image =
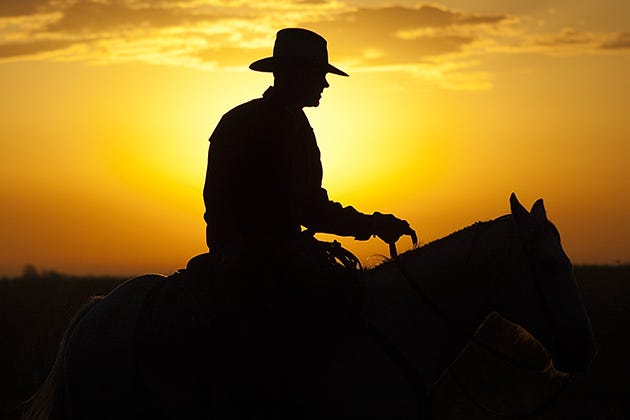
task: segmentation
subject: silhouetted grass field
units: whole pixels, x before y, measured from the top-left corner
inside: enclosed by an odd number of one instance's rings
[[[556,376],[526,374],[490,358],[477,349],[469,348],[452,368],[444,376],[436,388],[434,412],[436,419],[494,419],[509,415],[538,419],[630,419],[630,266],[579,266],[574,269],[589,312],[600,352],[587,374],[576,377],[554,398],[560,386]],[[109,277],[77,278],[50,273],[0,281],[0,419],[15,419],[19,417],[20,403],[32,393],[46,376],[53,362],[59,340],[69,319],[88,297],[107,293],[126,279]],[[479,331],[492,341],[497,331],[505,326],[495,319]],[[541,410],[530,416],[541,405],[545,405]]]

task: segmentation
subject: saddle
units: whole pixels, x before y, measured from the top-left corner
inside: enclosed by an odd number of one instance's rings
[[[187,265],[157,284],[146,298],[137,323],[137,347],[139,351],[159,357],[187,357],[181,347],[201,349],[206,353],[219,351],[225,353],[238,354],[256,349],[272,358],[288,349],[300,359],[324,356],[333,345],[337,336],[352,322],[360,317],[361,288],[358,278],[359,260],[337,242],[329,243],[313,240],[309,247],[284,260],[268,261],[264,253],[246,261],[226,267],[217,255],[206,253],[195,256],[188,261]],[[298,365],[304,361],[295,360],[291,362]]]

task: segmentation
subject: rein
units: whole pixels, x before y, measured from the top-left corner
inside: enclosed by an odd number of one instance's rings
[[[529,372],[541,373],[544,369],[522,360],[517,359],[504,352],[497,349],[480,339],[446,314],[425,292],[412,277],[398,256],[395,243],[389,243],[391,259],[418,298],[437,315],[451,330],[499,359],[507,362],[511,365]],[[476,401],[457,377],[453,374],[456,384],[476,407],[491,415],[503,418],[529,418],[540,414],[558,400],[570,381],[570,377],[564,380],[557,392],[530,412],[521,414],[508,414],[500,413],[488,408]],[[481,233],[478,229],[470,242],[465,264],[469,265],[473,247]],[[416,233],[412,231],[411,238],[415,249],[417,246],[417,238]],[[547,318],[548,309],[543,298],[543,310]],[[536,284],[538,293],[544,295],[538,284]],[[532,272],[536,272],[532,266]]]

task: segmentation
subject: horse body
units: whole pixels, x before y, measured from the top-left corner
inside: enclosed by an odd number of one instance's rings
[[[586,369],[595,353],[591,327],[572,276],[571,264],[562,249],[557,231],[548,220],[540,199],[529,213],[511,196],[511,214],[490,222],[478,223],[448,237],[402,255],[394,261],[363,273],[365,328],[350,332],[340,339],[328,363],[305,381],[298,381],[292,396],[292,409],[302,410],[295,418],[343,418],[408,419],[429,417],[426,393],[456,358],[489,314],[495,312],[520,325],[534,335],[550,353],[556,367],[568,372]],[[193,352],[187,360],[185,352],[176,356],[184,360],[169,365],[169,371],[161,371],[159,364],[145,363],[136,350],[137,334],[135,327],[142,316],[143,303],[156,284],[165,281],[158,276],[142,276],[121,286],[87,312],[67,334],[67,348],[62,348],[55,369],[64,373],[57,386],[65,385],[65,418],[135,418],[144,410],[151,410],[165,418],[199,418],[220,417],[209,406],[220,406],[220,384],[205,388],[194,375],[212,375],[211,365],[205,364],[193,373],[201,354]],[[59,404],[60,398],[40,399],[40,406]],[[37,418],[38,410],[35,403],[30,418]]]
[[[466,331],[473,334],[490,312],[490,308],[485,297],[488,291],[487,277],[472,272],[465,260],[468,254],[469,235],[461,235],[452,241],[432,244],[420,255],[403,254],[398,263],[385,265],[367,278],[366,318],[399,349],[421,375],[425,386],[431,387],[462,350],[470,337],[456,333],[435,310],[435,307],[428,306],[417,293],[413,286],[416,281],[430,298],[432,303]],[[443,258],[443,248],[445,244],[451,252],[452,258]]]

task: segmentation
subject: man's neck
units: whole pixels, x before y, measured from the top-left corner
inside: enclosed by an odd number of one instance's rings
[[[282,87],[272,86],[267,89],[263,95],[265,97],[269,97],[285,106],[290,109],[295,110],[301,110],[304,106],[296,96],[294,92],[291,91]]]

